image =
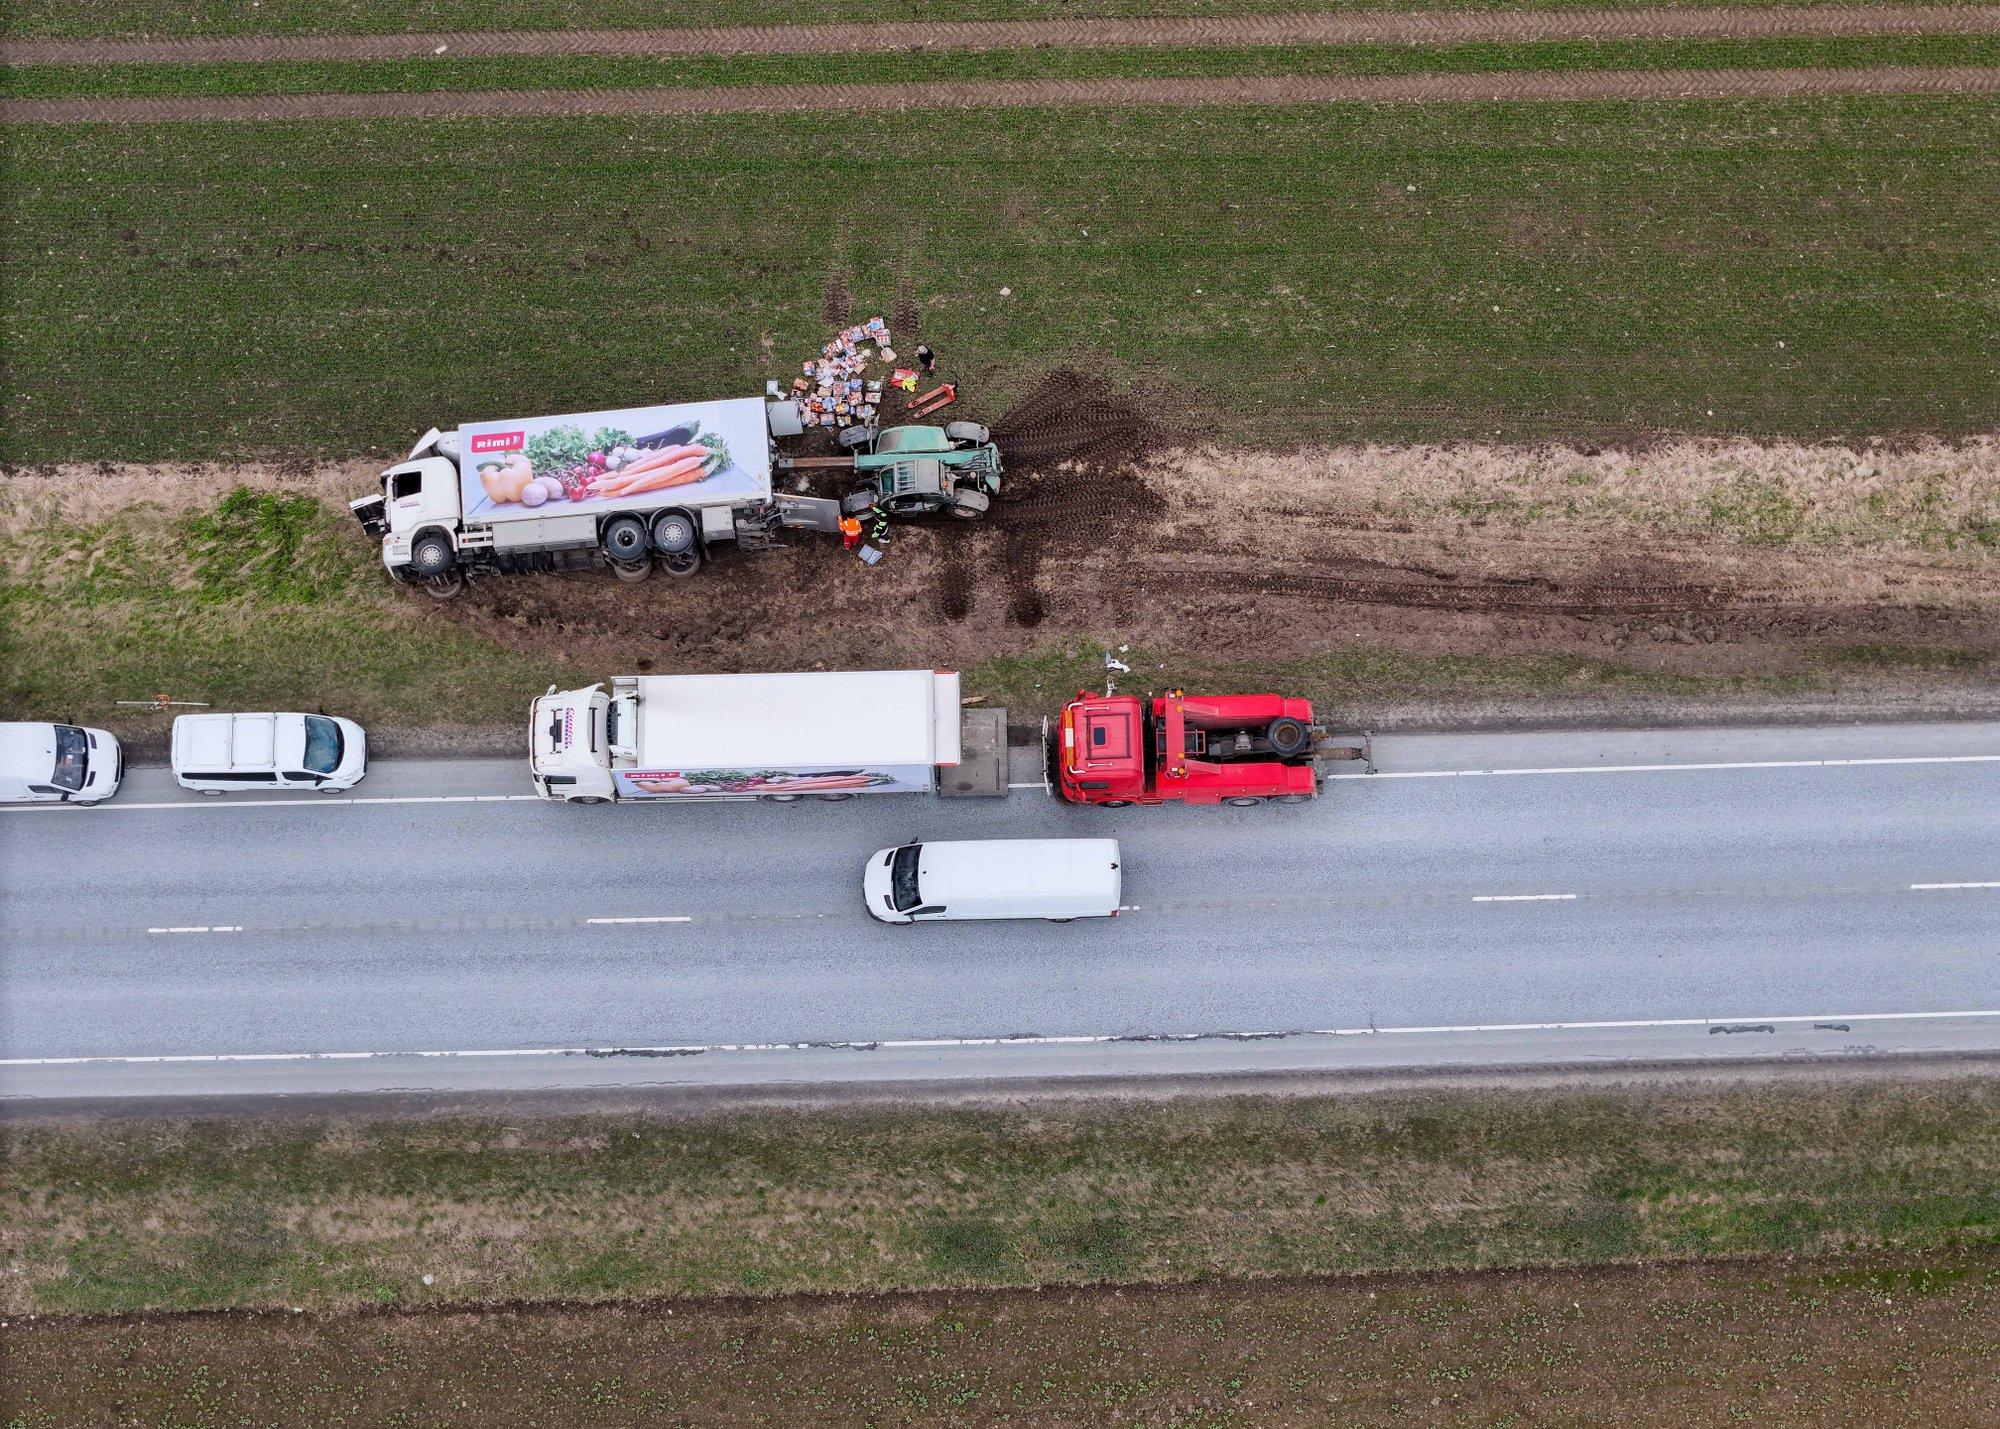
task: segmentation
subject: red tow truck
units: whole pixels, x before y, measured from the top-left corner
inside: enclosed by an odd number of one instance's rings
[[[1168,803],[1251,805],[1267,801],[1299,803],[1320,793],[1324,760],[1372,760],[1371,741],[1338,745],[1314,719],[1310,701],[1268,694],[1196,697],[1175,688],[1149,700],[1133,695],[1081,691],[1064,708],[1050,751],[1056,789],[1066,801],[1108,807]]]

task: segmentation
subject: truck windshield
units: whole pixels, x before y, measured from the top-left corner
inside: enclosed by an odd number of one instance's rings
[[[897,849],[894,853],[891,872],[891,899],[895,912],[906,912],[922,904],[918,888],[918,867],[922,845],[908,845]]]
[[[55,758],[52,782],[58,788],[73,792],[82,790],[88,778],[88,739],[83,729],[58,724],[55,728]]]
[[[305,717],[306,735],[304,762],[306,769],[314,773],[331,774],[339,767],[343,752],[343,740],[339,727],[332,719],[310,715]]]

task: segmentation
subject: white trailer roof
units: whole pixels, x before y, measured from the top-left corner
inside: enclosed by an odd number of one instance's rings
[[[955,672],[893,671],[643,677],[638,680],[640,727],[639,759],[649,768],[712,769],[879,767],[954,764],[959,760],[959,677]]]

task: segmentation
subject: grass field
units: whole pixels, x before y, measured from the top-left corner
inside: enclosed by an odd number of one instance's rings
[[[319,1307],[491,1300],[1009,1285],[1574,1264],[1990,1243],[2000,1236],[2000,1087],[1973,1080],[1680,1091],[1524,1092],[962,1108],[712,1114],[460,1115],[379,1120],[294,1113],[279,1119],[20,1121],[4,1129],[4,1307],[12,1313],[260,1305]]]
[[[1159,386],[1163,410],[1224,441],[1611,433],[1668,429],[1829,434],[1985,428],[2000,398],[1991,253],[2000,243],[2000,105],[1979,98],[861,115],[830,129],[821,115],[680,120],[29,127],[11,133],[8,458],[211,456],[259,450],[389,452],[434,420],[615,405],[638,391],[747,391],[819,343],[825,282],[841,277],[864,309],[888,307],[903,277],[922,295],[924,330],[991,412],[1065,355]]]
[[[1667,1426],[1747,1420],[1762,1424],[1977,1424],[2000,1418],[2000,1393],[1990,1369],[2000,1350],[2000,1258],[1985,1248],[1911,1257],[1864,1255],[1801,1262],[1129,1289],[790,1300],[488,1313],[180,1318],[109,1323],[50,1321],[0,1331],[17,1382],[0,1390],[0,1412],[21,1429],[86,1422],[177,1429],[181,1426],[375,1423],[393,1406],[424,1425],[623,1426],[675,1423],[1305,1423],[1489,1425],[1591,1422]]]
[[[255,8],[226,0],[21,0],[10,9],[5,31],[11,37],[77,38],[245,34],[384,33],[419,31],[853,22],[1173,16],[1218,17],[1320,11],[1511,9],[1717,8],[1744,0],[1645,0],[1644,6],[1607,4],[1600,0],[1323,0],[1319,4],[1287,0],[975,0],[917,0],[897,7],[893,16],[866,0],[713,0],[700,6],[681,0],[448,0],[262,0]],[[1840,4],[1848,0],[1748,0],[1749,6]]]
[[[0,93],[26,98],[449,91],[645,87],[703,87],[1004,80],[1188,77],[1251,75],[1368,75],[1477,72],[1993,65],[2000,60],[2000,38],[1958,35],[1819,38],[1496,44],[1055,49],[753,57],[739,56],[496,58],[330,63],[280,62],[17,67],[0,74]]]

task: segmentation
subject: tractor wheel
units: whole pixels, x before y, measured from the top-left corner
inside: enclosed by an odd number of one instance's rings
[[[845,427],[836,435],[836,441],[843,451],[853,451],[872,443],[878,435],[878,428],[866,425]]]
[[[979,519],[985,515],[990,507],[990,499],[982,492],[968,489],[959,491],[954,498],[954,504],[947,509],[954,518],[965,520]]]
[[[609,520],[601,529],[600,542],[605,554],[615,563],[632,564],[645,560],[649,553],[650,538],[645,521],[636,516],[624,515]]]
[[[1312,743],[1311,731],[1302,721],[1291,717],[1281,717],[1271,722],[1265,736],[1275,752],[1282,757],[1290,758],[1305,754],[1310,750]]]
[[[956,445],[971,447],[983,446],[991,439],[988,427],[968,421],[958,421],[947,424],[944,430],[947,440]]]
[[[841,498],[840,509],[843,515],[852,516],[860,516],[874,509],[877,503],[876,492],[863,490],[850,492]]]

